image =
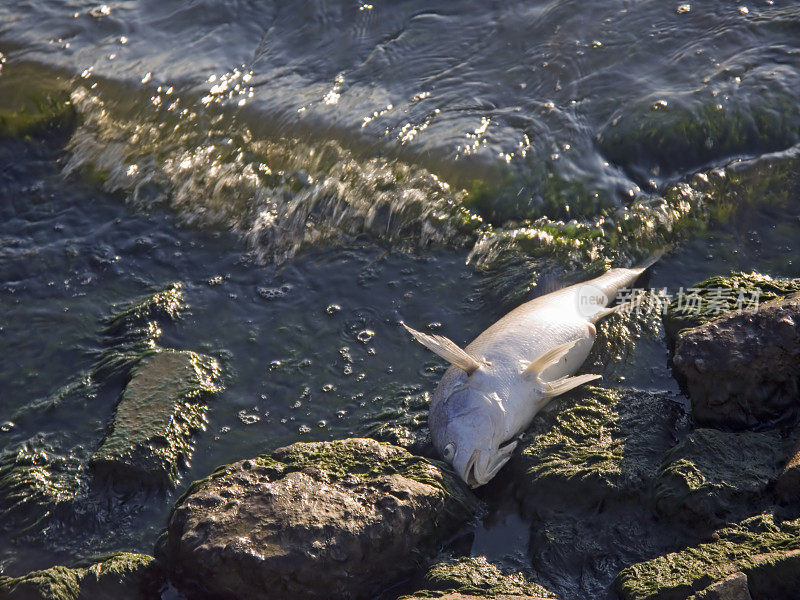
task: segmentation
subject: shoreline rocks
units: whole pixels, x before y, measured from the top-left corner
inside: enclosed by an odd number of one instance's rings
[[[497,600],[509,599],[520,600],[550,600],[556,598],[540,585],[527,581],[520,573],[506,574],[484,557],[466,557],[457,559],[445,558],[432,565],[424,576],[424,590],[402,596],[397,600],[413,600],[425,598],[438,598],[442,600],[477,600],[491,598]]]
[[[572,397],[562,400],[562,407],[540,413],[513,460],[518,497],[524,514],[532,519],[529,553],[540,583],[565,597],[584,598],[602,597],[621,568],[674,549],[692,540],[681,529],[659,522],[650,509],[652,490],[658,475],[662,456],[677,440],[685,421],[681,406],[668,395],[625,389],[617,390],[588,386]]]
[[[205,479],[195,482],[175,506],[166,532],[157,545],[157,555],[187,586],[223,598],[251,599],[299,597],[324,599],[365,597],[416,571],[439,550],[440,543],[476,513],[479,503],[459,478],[442,464],[412,455],[402,448],[368,439],[355,438],[331,442],[297,443],[264,455],[222,467]]]
[[[698,428],[667,452],[656,483],[654,502],[656,511],[663,520],[680,520],[698,529],[714,528],[732,520],[740,519],[757,510],[765,510],[773,499],[769,487],[776,481],[789,454],[791,440],[784,439],[776,432],[724,432],[719,430]]]
[[[673,361],[676,373],[685,385],[692,403],[694,421],[701,425],[737,429],[767,428],[777,423],[795,421],[800,413],[800,294],[793,295],[761,304],[756,312],[729,313],[682,333],[676,343]]]
[[[70,568],[63,566],[55,566],[45,570],[35,571],[19,577],[0,577],[0,599],[5,600],[144,600],[156,597],[159,588],[163,583],[163,575],[153,557],[139,554],[127,553],[119,553],[108,557],[85,568]]]
[[[749,593],[755,598],[779,599],[796,597],[796,592],[800,587],[800,520],[781,521],[769,514],[762,514],[717,531],[715,541],[688,548],[628,567],[617,576],[615,586],[622,600],[685,600],[691,597],[699,599],[704,596],[694,594],[704,591],[735,575],[741,580],[739,573],[745,573]],[[738,594],[743,594],[740,582]]]

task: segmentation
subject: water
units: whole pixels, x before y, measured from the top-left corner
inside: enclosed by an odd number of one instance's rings
[[[800,138],[800,12],[795,4],[776,1],[683,3],[645,2],[364,3],[360,2],[85,2],[81,0],[20,1],[0,5],[0,86],[11,80],[15,91],[56,87],[70,97],[79,124],[59,137],[0,141],[0,424],[0,447],[9,448],[41,432],[56,434],[63,457],[91,454],[107,428],[121,381],[95,397],[47,412],[30,409],[88,370],[101,341],[102,320],[119,304],[179,280],[189,311],[175,323],[164,325],[159,344],[213,354],[224,364],[226,390],[212,403],[208,425],[175,491],[112,500],[97,513],[110,516],[100,528],[0,542],[0,570],[11,575],[120,549],[149,552],[174,500],[188,484],[219,465],[293,442],[365,434],[383,410],[408,410],[408,397],[423,405],[444,370],[440,361],[410,341],[397,324],[403,319],[465,343],[517,303],[554,285],[571,282],[610,263],[628,264],[665,245],[673,248],[655,269],[650,285],[677,291],[710,275],[734,269],[799,276],[798,142]],[[589,362],[607,383],[678,392],[657,318],[608,327]],[[522,569],[529,537],[515,534],[525,523],[497,489],[486,492],[490,514],[467,535],[466,550]],[[719,167],[729,182],[739,169],[761,171],[754,185],[716,184],[711,197],[691,174]],[[580,598],[581,582],[556,592]]]

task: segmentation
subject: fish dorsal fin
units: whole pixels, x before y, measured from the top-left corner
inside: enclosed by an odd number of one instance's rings
[[[445,337],[432,334],[427,334],[417,331],[402,322],[401,323],[405,328],[417,341],[436,354],[451,364],[461,369],[470,375],[480,367],[481,363],[474,358],[452,341]]]

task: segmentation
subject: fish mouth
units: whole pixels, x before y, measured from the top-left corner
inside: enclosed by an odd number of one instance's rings
[[[473,489],[486,484],[495,477],[500,470],[510,459],[512,454],[518,443],[515,439],[505,443],[499,447],[496,452],[492,453],[484,452],[478,449],[474,450],[466,466],[463,479]],[[486,455],[486,461],[480,461],[482,455]]]

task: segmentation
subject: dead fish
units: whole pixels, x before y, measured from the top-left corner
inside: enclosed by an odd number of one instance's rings
[[[596,322],[626,306],[608,307],[620,290],[630,286],[660,255],[635,268],[615,268],[592,280],[564,288],[536,298],[518,307],[494,323],[463,349],[446,337],[419,332],[403,324],[416,340],[451,364],[437,387],[431,402],[428,421],[434,445],[441,455],[470,487],[477,487],[490,481],[509,460],[517,444],[516,438],[527,429],[536,414],[553,398],[587,382],[601,378],[593,373],[573,376],[588,356],[596,337]]]

